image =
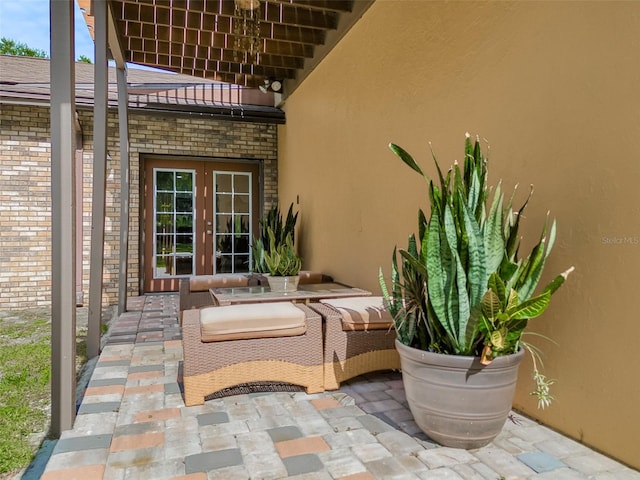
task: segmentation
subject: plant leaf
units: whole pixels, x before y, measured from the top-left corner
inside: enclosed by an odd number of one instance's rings
[[[515,319],[529,319],[537,317],[545,311],[550,302],[551,294],[547,291],[535,297],[533,297],[506,312],[509,317]]]
[[[482,236],[479,227],[474,218],[472,218],[464,202],[462,206],[464,226],[467,233],[469,261],[467,268],[467,278],[469,294],[469,301],[471,306],[478,305],[482,301],[482,297],[487,287],[487,275],[485,259],[484,244]]]
[[[415,171],[421,175],[428,181],[429,181],[428,177],[426,176],[410,154],[401,147],[395,144],[391,143],[389,145],[390,150],[397,156],[407,165]]]
[[[554,293],[566,280],[569,274],[576,268],[572,267],[559,275],[546,286],[543,290],[543,292],[549,292],[550,295]]]
[[[430,219],[428,232],[427,265],[427,275],[429,298],[431,305],[440,325],[444,328],[451,338],[456,338],[455,332],[451,330],[447,316],[447,311],[446,300],[448,297],[445,287],[447,282],[447,274],[450,270],[450,266],[446,264],[441,247],[441,241],[440,222],[436,213],[433,212]]]
[[[519,306],[519,298],[516,290],[512,288],[513,289],[510,289],[509,297],[506,304],[505,309],[509,310],[510,309],[515,308],[518,304]]]
[[[491,331],[490,339],[491,343],[496,349],[501,350],[504,348],[504,343],[505,337],[503,329],[499,329],[501,330],[496,330],[492,332]]]
[[[488,288],[492,290],[498,297],[501,304],[500,309],[506,308],[507,300],[506,287],[504,283],[500,277],[497,273],[492,273],[489,278],[488,283],[487,281]]]
[[[484,226],[484,242],[487,267],[487,271],[492,273],[498,271],[503,259],[505,250],[505,246],[502,234],[502,214],[503,196],[500,189],[500,183],[498,183],[494,196],[487,220]]]
[[[421,262],[419,258],[410,253],[410,252],[400,248],[399,252],[403,259],[404,259],[417,271],[422,275],[427,275],[427,267]]]
[[[482,307],[482,312],[486,318],[492,322],[496,320],[498,315],[502,309],[502,304],[500,299],[498,295],[491,288],[486,291],[484,295],[481,303]]]

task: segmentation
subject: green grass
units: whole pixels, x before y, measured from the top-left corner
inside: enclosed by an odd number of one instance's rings
[[[38,319],[29,323],[7,324],[0,320],[0,475],[26,466],[30,463],[37,448],[30,441],[31,434],[48,430],[49,420],[48,408],[50,396],[50,326],[49,320]]]
[[[45,308],[20,311],[0,312],[0,478],[5,478],[5,475],[27,467],[31,462],[39,447],[39,442],[50,427],[51,361],[51,333],[50,310]],[[86,328],[77,328],[76,360],[77,372],[86,362]]]

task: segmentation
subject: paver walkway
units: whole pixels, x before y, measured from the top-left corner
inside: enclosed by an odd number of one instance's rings
[[[42,476],[42,480],[209,479],[275,479],[279,478],[360,480],[375,479],[549,479],[640,480],[640,474],[514,412],[497,439],[486,447],[470,451],[441,447],[433,443],[417,428],[407,407],[400,373],[384,373],[360,377],[344,385],[339,391],[310,395],[300,392],[254,393],[209,400],[203,406],[185,407],[181,392],[181,372],[182,348],[177,320],[178,298],[175,294],[130,298],[127,312],[117,319],[90,380],[73,429],[64,433],[57,444]]]

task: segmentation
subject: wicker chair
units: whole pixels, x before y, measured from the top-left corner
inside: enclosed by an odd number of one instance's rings
[[[334,282],[333,277],[318,271],[301,270],[299,273],[300,278],[299,283],[302,284],[330,283]]]
[[[321,300],[321,303],[312,303],[308,306],[320,314],[324,320],[324,390],[334,390],[340,387],[341,382],[359,375],[375,371],[400,369],[400,361],[395,346],[396,336],[391,316],[383,306],[383,297],[355,297],[351,298]]]
[[[202,404],[206,396],[234,386],[255,382],[283,382],[303,386],[308,393],[323,392],[322,325],[322,318],[308,307],[288,302],[276,302],[255,305],[238,305],[213,307],[183,311],[183,350],[184,356],[183,371],[185,404],[189,406]],[[212,335],[212,324],[215,330]]]

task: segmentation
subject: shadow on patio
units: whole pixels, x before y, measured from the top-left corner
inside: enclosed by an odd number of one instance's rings
[[[203,406],[185,407],[181,387],[182,346],[178,321],[178,295],[154,295],[128,299],[128,310],[115,321],[88,385],[72,431],[64,432],[54,449],[42,476],[42,480],[73,479],[248,479],[279,478],[332,479],[417,478],[478,479],[640,479],[640,474],[517,413],[511,414],[500,436],[487,447],[470,451],[439,447],[418,430],[406,405],[401,375],[395,371],[363,376],[346,383],[337,391],[308,395],[302,391],[243,394],[208,400]]]

